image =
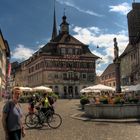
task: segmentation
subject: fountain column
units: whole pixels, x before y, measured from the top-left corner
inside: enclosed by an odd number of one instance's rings
[[[119,49],[117,44],[117,40],[115,37],[113,41],[114,41],[114,60],[113,61],[115,65],[115,70],[116,84],[116,93],[121,93],[121,88],[120,75],[120,64],[119,53]]]

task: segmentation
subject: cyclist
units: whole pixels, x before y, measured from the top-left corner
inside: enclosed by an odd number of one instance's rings
[[[43,98],[41,100],[41,104],[40,102],[41,106],[41,111],[44,113],[48,112],[47,111],[51,106],[48,99],[48,93],[44,93]]]
[[[28,108],[30,113],[34,113],[34,109],[36,102],[36,96],[34,94],[29,100],[29,108]]]

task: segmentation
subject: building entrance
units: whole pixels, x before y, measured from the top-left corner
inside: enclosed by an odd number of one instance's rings
[[[70,86],[68,88],[68,93],[69,97],[72,97],[73,99],[73,88],[74,87]]]

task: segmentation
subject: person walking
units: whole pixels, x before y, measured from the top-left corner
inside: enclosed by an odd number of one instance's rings
[[[6,102],[6,103],[3,108],[2,117],[2,122],[5,133],[5,140],[21,140],[21,136],[24,137],[25,135],[24,126],[23,128],[22,118],[23,114],[20,104],[18,102],[19,98],[21,94],[21,92],[20,88],[16,87],[14,89],[13,87],[12,94],[12,99]]]

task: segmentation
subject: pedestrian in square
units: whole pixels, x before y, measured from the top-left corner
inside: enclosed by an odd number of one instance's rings
[[[25,137],[25,133],[23,125],[22,120],[23,113],[20,105],[18,101],[19,101],[19,98],[21,94],[21,91],[19,87],[15,87],[14,89],[13,87],[12,94],[12,99],[6,102],[6,103],[3,108],[2,117],[2,122],[5,133],[5,140],[21,140],[21,136]]]

